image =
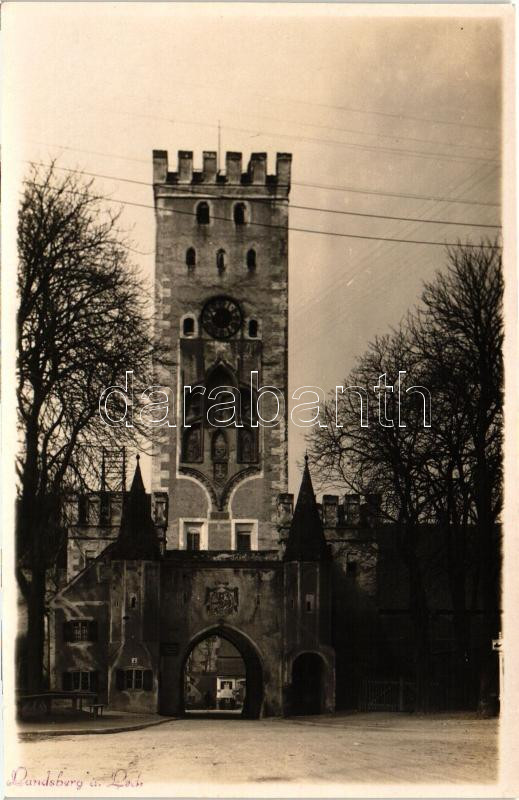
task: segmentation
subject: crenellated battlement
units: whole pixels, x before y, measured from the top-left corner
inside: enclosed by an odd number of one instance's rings
[[[321,503],[317,503],[318,510],[325,529],[329,531],[336,529],[370,529],[378,527],[381,523],[381,496],[377,494],[369,494],[362,496],[358,494],[346,494],[342,498],[337,495],[323,495]],[[278,495],[277,505],[278,523],[280,529],[289,526],[292,519],[294,508],[294,494],[284,493]]]
[[[268,174],[267,154],[263,152],[251,154],[246,170],[242,166],[242,153],[229,151],[225,154],[225,170],[218,170],[218,159],[216,151],[203,151],[202,169],[193,169],[193,151],[178,150],[177,172],[169,172],[168,151],[154,149],[153,154],[153,184],[182,185],[202,185],[270,187],[281,187],[287,194],[290,187],[292,154],[288,153],[276,153],[276,174]]]

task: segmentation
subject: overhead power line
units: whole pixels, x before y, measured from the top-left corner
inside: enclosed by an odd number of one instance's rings
[[[291,185],[323,190],[336,191],[386,197],[391,197],[438,202],[494,207],[500,207],[500,203],[485,201],[480,201],[457,198],[443,197],[435,195],[423,195],[414,193],[394,192],[387,192],[370,188],[299,181],[291,181]],[[52,144],[34,141],[34,143],[49,147],[100,156],[105,158],[126,160],[149,165],[150,160],[115,154],[58,144]],[[118,178],[118,180],[128,181],[129,179]],[[147,181],[142,183],[147,185]]]
[[[256,112],[248,111],[249,115],[271,121],[289,125],[335,131],[341,133],[372,137],[397,141],[407,141],[420,144],[433,145],[479,150],[494,150],[493,146],[477,144],[461,141],[456,142],[412,137],[398,134],[389,134],[378,131],[369,131],[353,128],[345,128],[334,125],[325,125],[306,121],[275,117]],[[103,113],[109,113],[149,119],[156,119],[175,124],[192,125],[217,129],[217,124],[198,121],[166,117],[162,115],[125,111],[114,108],[110,109],[103,109]],[[231,126],[222,125],[222,129],[232,129]]]
[[[246,90],[247,94],[256,96],[284,106],[288,103],[306,105],[329,109],[342,112],[353,113],[358,113],[366,115],[372,115],[429,124],[451,126],[488,131],[493,131],[497,130],[495,127],[473,124],[460,121],[456,122],[451,120],[450,121],[412,116],[397,112],[386,112],[378,110],[368,109],[360,109],[362,108],[299,99],[292,96],[288,97],[277,97],[256,92],[251,92],[247,85]],[[209,85],[190,82],[189,84],[183,81],[175,82],[183,87],[189,86],[197,88],[201,88],[207,91]],[[236,95],[240,96],[246,92],[237,89]],[[211,91],[218,87],[211,83]],[[225,86],[225,91],[229,92],[229,87]]]
[[[444,242],[425,240],[414,240],[376,236],[371,236],[329,231],[321,231],[316,229],[279,225],[268,223],[256,222],[247,223],[251,226],[288,231],[307,234],[373,241],[381,241],[447,247],[454,247],[461,246],[469,248],[491,248],[495,245],[490,245],[455,242]],[[109,197],[110,202],[122,205],[149,209],[155,211],[155,207],[148,204],[138,203],[134,201],[127,201]],[[196,212],[178,209],[160,208],[161,213],[170,213],[185,216],[196,217]],[[234,220],[212,214],[213,219],[233,224]],[[78,196],[89,196],[84,193],[72,190],[67,190],[70,194]],[[43,188],[43,184],[34,183]]]
[[[332,209],[320,207],[306,206],[290,203],[290,208],[293,209],[342,215],[397,221],[416,222],[421,223],[449,225],[471,227],[480,227],[494,229],[500,229],[502,225],[476,222],[459,221],[425,218],[385,215],[372,213],[351,211],[339,209]],[[92,177],[146,186],[151,188],[153,183],[129,178],[125,178],[80,170],[81,174]],[[76,170],[56,165],[56,168],[68,172],[79,172]],[[50,166],[39,162],[35,162],[40,166]],[[188,193],[196,196],[196,192],[191,192],[189,187]],[[220,200],[224,198],[224,195],[219,195]]]
[[[457,198],[444,197],[433,195],[425,195],[396,192],[386,192],[364,188],[362,189],[349,186],[343,186],[305,182],[292,182],[296,185],[325,190],[356,193],[379,196],[383,196],[399,198],[405,198],[437,202],[442,202],[472,205],[496,207],[500,207],[500,203],[496,203],[485,201],[465,200]]]
[[[373,302],[373,298],[382,297],[387,293],[389,280],[393,285],[412,269],[414,256],[408,251],[398,255],[399,266],[395,269],[387,270],[374,268],[371,278],[364,265],[368,263],[371,268],[377,259],[390,257],[391,252],[398,248],[396,244],[379,243],[370,248],[370,252],[355,259],[355,269],[346,269],[333,281],[333,285],[307,296],[303,301],[298,302],[292,313],[293,319],[304,320],[305,331],[310,337],[317,333],[320,325],[340,323],[345,315],[344,310],[337,311],[333,298],[339,296],[342,289],[348,292],[349,303],[361,307],[367,302]],[[473,190],[490,176],[477,174],[481,167],[477,167],[475,172],[469,177],[463,180],[454,182],[449,185],[449,191]],[[404,232],[406,236],[414,234],[418,225],[408,225]],[[365,285],[360,285],[357,281],[362,275]],[[303,348],[296,346],[295,352]],[[310,308],[314,312],[309,316]],[[309,318],[314,321],[309,323]],[[314,309],[318,309],[317,315]]]
[[[395,134],[386,134],[376,131],[367,131],[360,129],[348,129],[335,126],[289,120],[272,117],[252,111],[252,116],[257,116],[263,119],[285,124],[329,130],[366,137],[366,136],[402,142],[407,141],[420,144],[462,148],[470,150],[493,150],[493,146],[485,145],[471,144],[467,142],[450,142],[412,137]],[[235,131],[250,134],[286,138],[292,138],[296,140],[322,143],[338,146],[342,145],[361,148],[386,149],[393,152],[390,148],[356,142],[340,141],[323,138],[304,136],[276,131],[260,131],[256,129],[244,128],[222,124],[221,130]],[[106,109],[107,113],[159,120],[175,125],[185,125],[208,128],[218,130],[218,125],[214,123],[176,117],[167,117],[163,115],[137,112],[131,112],[114,109]],[[410,151],[403,148],[396,148],[394,152],[406,154],[440,157],[467,160],[499,160],[499,154],[494,153],[492,159],[481,156],[457,155],[431,153],[426,151]]]
[[[368,152],[380,152],[386,154],[441,160],[466,162],[474,161],[486,163],[499,163],[499,159],[480,156],[460,155],[437,152],[414,150],[403,148],[393,148],[386,146],[373,145],[299,135],[231,126],[221,126],[226,130],[266,137],[272,139],[281,138],[298,141],[344,148],[364,150]],[[183,124],[181,120],[171,118],[170,122]]]

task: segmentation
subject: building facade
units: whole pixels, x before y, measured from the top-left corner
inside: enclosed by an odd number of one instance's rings
[[[307,464],[292,520],[292,499],[287,494],[287,411],[285,403],[288,369],[288,205],[291,155],[278,153],[275,174],[268,174],[265,153],[253,154],[244,172],[240,153],[227,153],[225,174],[217,170],[216,153],[204,152],[202,172],[193,171],[193,153],[180,151],[177,172],[169,172],[167,152],[153,151],[153,169],[157,232],[156,287],[159,324],[173,364],[162,376],[173,410],[153,462],[153,494],[146,494],[138,463],[130,491],[87,500],[88,512],[78,512],[69,534],[67,583],[53,598],[51,620],[51,685],[93,691],[113,709],[179,714],[185,709],[185,667],[197,644],[216,635],[237,648],[244,662],[246,688],[242,713],[250,717],[335,709],[335,658],[331,640],[331,562]],[[227,423],[230,403],[236,416]]]
[[[401,530],[380,521],[378,495],[324,496],[318,505],[306,463],[296,504],[287,490],[287,410],[280,398],[286,394],[288,367],[288,203],[291,156],[278,153],[275,174],[268,174],[265,154],[253,154],[244,172],[239,153],[227,153],[225,172],[218,171],[216,153],[204,153],[202,171],[193,170],[193,153],[181,150],[176,172],[169,172],[167,152],[154,151],[153,165],[157,236],[156,261],[157,317],[173,364],[161,377],[170,394],[171,413],[153,460],[151,493],[146,493],[138,463],[130,491],[100,492],[70,501],[67,561],[63,585],[52,600],[49,617],[50,688],[92,691],[112,709],[177,715],[185,710],[191,685],[185,671],[195,647],[217,636],[238,650],[245,667],[245,717],[331,711],[336,707],[372,710],[412,710],[416,672],[412,608],[409,601],[409,572],[397,549]],[[484,640],[484,617],[478,596],[466,599],[471,632],[466,656],[467,681],[459,681],[460,654],[449,582],[447,532],[423,525],[415,534],[434,567],[425,576],[429,613],[432,706],[439,708],[465,707],[489,643]]]

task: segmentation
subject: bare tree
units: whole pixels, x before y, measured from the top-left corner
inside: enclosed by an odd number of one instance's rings
[[[92,184],[73,172],[60,179],[54,165],[44,171],[33,167],[25,183],[18,224],[18,406],[21,443],[17,464],[19,495],[17,519],[17,582],[27,605],[28,623],[26,649],[28,686],[35,691],[42,685],[46,574],[62,541],[61,501],[65,490],[78,485],[94,463],[98,444],[116,447],[130,441],[144,446],[149,430],[136,414],[133,427],[107,425],[99,416],[99,396],[107,386],[124,384],[125,370],[133,370],[137,380],[145,385],[151,381],[152,359],[161,355],[153,340],[151,303],[140,278],[128,263],[128,249],[117,229],[118,216],[107,209],[102,197],[95,193]],[[111,396],[113,420],[122,417],[126,408],[121,394]]]
[[[423,425],[424,401],[413,393],[406,395],[405,375],[401,375],[399,392],[399,373],[406,370],[416,383],[420,384],[421,366],[406,330],[402,328],[392,334],[375,339],[348,377],[345,392],[327,402],[324,412],[326,426],[315,430],[309,441],[309,454],[320,482],[337,483],[337,478],[352,491],[361,494],[381,493],[381,510],[386,522],[393,523],[393,544],[408,572],[409,606],[412,619],[415,650],[415,671],[417,687],[417,705],[424,710],[428,707],[429,667],[429,629],[425,571],[429,565],[421,558],[418,533],[419,524],[427,515],[428,499],[423,490],[422,481],[430,443],[430,430]],[[373,389],[380,384],[388,387],[384,390],[377,388],[378,400]],[[359,402],[363,397],[363,419]]]
[[[482,639],[478,655],[480,667],[479,701],[482,708],[488,707],[496,665],[491,648],[491,639],[499,633],[500,549],[498,522],[502,504],[503,372],[503,325],[502,308],[503,286],[501,251],[497,242],[486,241],[479,247],[449,248],[447,270],[426,286],[422,298],[423,305],[413,324],[412,334],[435,394],[435,449],[429,464],[427,484],[436,520],[444,528],[448,550],[447,561],[458,647],[460,679],[466,686],[471,671],[469,642],[471,638],[471,611],[483,611]]]
[[[421,308],[407,318],[399,330],[374,341],[358,362],[345,384],[351,388],[338,398],[337,414],[333,397],[324,410],[326,426],[313,431],[308,448],[322,486],[342,484],[359,493],[382,492],[385,520],[395,523],[393,540],[408,571],[410,610],[413,622],[419,707],[428,707],[429,643],[428,575],[440,568],[448,582],[452,599],[459,668],[458,684],[466,680],[470,669],[471,631],[469,611],[484,610],[483,652],[477,658],[481,681],[480,700],[484,705],[490,689],[491,639],[499,631],[499,581],[500,559],[497,524],[502,501],[502,285],[500,247],[487,241],[479,247],[459,246],[448,251],[448,268],[424,288]],[[431,388],[433,398],[431,428],[425,427],[420,392],[397,392],[398,375],[403,369],[415,384]],[[361,424],[360,397],[370,398],[381,374],[394,389],[380,394],[380,416],[371,412],[367,427]],[[421,549],[419,531],[426,523],[432,523],[440,534]]]

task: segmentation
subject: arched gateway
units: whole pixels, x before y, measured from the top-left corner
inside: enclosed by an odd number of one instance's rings
[[[81,654],[81,676],[95,674],[98,699],[113,709],[140,713],[183,714],[186,706],[184,679],[186,662],[195,647],[212,636],[229,642],[235,659],[244,659],[243,716],[249,718],[330,711],[334,708],[334,654],[330,644],[330,562],[307,465],[284,551],[161,551],[150,512],[150,504],[138,465],[130,491],[125,499],[119,537],[53,599],[53,686],[60,687]],[[71,636],[70,629],[96,633],[95,641]],[[88,626],[70,619],[70,609],[88,619]]]
[[[179,708],[181,712],[186,712],[186,667],[189,657],[200,644],[218,638],[232,644],[243,660],[245,670],[244,683],[244,694],[241,714],[244,718],[256,719],[261,716],[264,692],[263,685],[263,669],[261,657],[255,644],[240,631],[225,625],[219,625],[202,631],[192,639],[181,661],[180,686],[180,699]],[[225,667],[221,668],[222,679],[226,677]],[[219,680],[216,667],[213,671],[215,680]]]

